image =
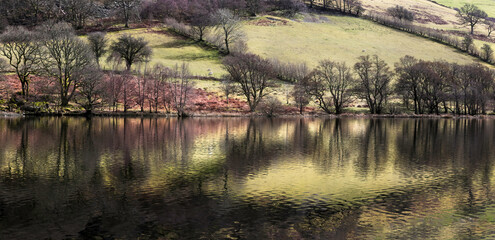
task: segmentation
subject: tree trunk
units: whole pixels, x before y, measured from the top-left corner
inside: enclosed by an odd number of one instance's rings
[[[61,106],[64,107],[68,106],[69,105],[69,101],[67,97],[66,96],[62,96],[61,99]]]
[[[230,54],[229,46],[229,42],[227,36],[225,39],[226,53],[229,54]]]

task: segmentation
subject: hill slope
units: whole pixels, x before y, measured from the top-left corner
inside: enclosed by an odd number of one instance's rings
[[[363,1],[363,5],[366,10],[366,14],[373,14],[375,13],[386,14],[387,8],[398,5],[402,6],[415,13],[415,19],[414,24],[420,25],[437,29],[451,30],[469,33],[469,27],[465,25],[461,25],[457,16],[457,12],[454,8],[459,8],[468,3],[472,3],[476,5],[481,9],[488,13],[489,17],[495,17],[495,1],[491,0],[370,0],[366,1]],[[475,33],[479,35],[487,35],[486,26],[482,22],[475,27]]]
[[[363,19],[345,16],[316,16],[312,19],[319,19],[319,23],[301,21],[299,22],[282,19],[275,21],[276,18],[272,17],[250,21],[245,24],[244,29],[248,37],[248,50],[267,58],[277,58],[283,61],[298,62],[306,62],[311,66],[315,66],[320,60],[329,59],[336,61],[344,61],[351,65],[355,63],[359,56],[376,54],[392,65],[405,55],[410,55],[420,59],[429,60],[443,60],[460,63],[471,63],[478,60],[472,57],[441,44],[403,32],[394,30]],[[261,26],[260,21],[264,24],[271,21],[271,26]],[[287,21],[285,26],[283,21]]]
[[[463,6],[464,4],[468,3],[477,5],[480,9],[484,10],[491,17],[495,17],[495,1],[489,0],[435,0],[435,2],[436,2],[443,5],[454,8],[459,8]]]

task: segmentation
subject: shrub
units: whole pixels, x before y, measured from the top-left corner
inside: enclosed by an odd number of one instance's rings
[[[398,5],[394,6],[396,7],[391,7],[387,9],[387,13],[391,16],[399,20],[413,21],[414,19],[414,13],[403,7]]]
[[[268,96],[262,101],[261,102],[258,107],[258,110],[268,117],[272,117],[276,116],[277,113],[279,113],[282,106],[282,104],[277,98],[272,96]]]
[[[189,37],[191,36],[191,32],[189,27],[185,24],[180,22],[173,18],[168,18],[164,20],[166,25],[177,33],[184,36]]]

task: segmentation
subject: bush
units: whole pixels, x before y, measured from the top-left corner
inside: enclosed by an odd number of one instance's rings
[[[398,5],[394,6],[396,7],[391,7],[387,9],[387,13],[393,17],[400,20],[413,21],[414,19],[414,13],[403,7]]]
[[[165,23],[168,27],[172,29],[177,33],[184,36],[189,37],[191,37],[191,32],[189,27],[185,24],[180,22],[173,18],[167,18],[166,20],[165,18]]]
[[[258,109],[261,112],[268,117],[272,117],[276,116],[276,114],[280,112],[282,105],[282,103],[276,98],[272,96],[268,96],[259,104]]]
[[[402,114],[406,112],[406,109],[402,104],[398,103],[390,103],[386,106],[386,110],[385,112],[389,114],[395,115]]]

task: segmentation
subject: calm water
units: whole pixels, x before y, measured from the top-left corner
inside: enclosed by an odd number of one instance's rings
[[[495,120],[295,119],[188,119],[183,121],[171,119],[95,118],[34,118],[30,119],[0,119],[0,239],[94,239],[190,239],[495,239]]]

